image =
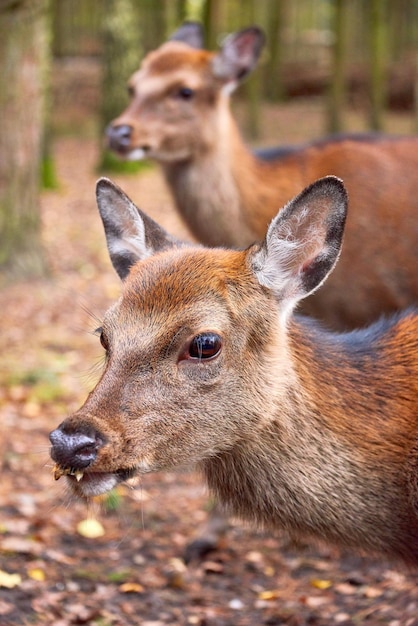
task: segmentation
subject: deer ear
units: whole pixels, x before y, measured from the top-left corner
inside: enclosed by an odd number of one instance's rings
[[[201,24],[197,22],[189,21],[185,21],[169,38],[170,41],[179,41],[184,43],[194,48],[198,49],[202,49],[204,45],[204,41],[203,30]]]
[[[213,58],[212,65],[214,75],[228,84],[230,88],[235,88],[255,67],[258,61],[260,54],[265,42],[265,37],[263,31],[257,27],[253,26],[229,35],[225,40],[219,53]]]
[[[282,209],[270,225],[265,239],[259,248],[249,250],[249,258],[254,274],[261,285],[272,290],[286,311],[291,311],[299,300],[314,292],[322,283],[335,266],[340,253],[348,203],[347,193],[341,180],[331,175],[317,181],[305,189]]]
[[[99,178],[96,187],[96,196],[98,208],[103,222],[109,254],[113,265],[121,279],[125,279],[131,268],[136,262],[154,254],[159,251],[175,246],[179,243],[155,222],[138,208],[120,188],[107,178]]]

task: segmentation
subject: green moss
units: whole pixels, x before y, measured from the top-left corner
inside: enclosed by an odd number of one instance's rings
[[[47,157],[42,160],[41,167],[41,184],[43,189],[47,189],[52,190],[58,189],[59,186],[54,163],[52,157]]]
[[[128,161],[122,160],[109,151],[105,151],[103,154],[100,162],[98,168],[99,173],[110,172],[124,174],[136,174],[144,171],[148,171],[154,167],[154,165],[150,160],[138,161]]]

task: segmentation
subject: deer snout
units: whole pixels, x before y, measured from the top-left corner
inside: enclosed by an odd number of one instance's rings
[[[131,149],[131,143],[133,130],[132,126],[126,124],[116,125],[117,126],[109,125],[106,130],[106,135],[108,139],[109,147],[113,150],[117,152],[125,153]]]
[[[128,124],[112,125],[112,124],[107,127],[106,132],[109,148],[120,155],[130,160],[140,160],[147,156],[152,147],[146,144],[140,145],[135,145],[134,136],[134,127]]]
[[[75,431],[66,430],[64,423],[55,430],[51,432],[49,437],[52,445],[50,454],[52,458],[62,469],[81,470],[85,469],[95,461],[98,452],[105,442],[103,436],[90,427],[80,428]]]

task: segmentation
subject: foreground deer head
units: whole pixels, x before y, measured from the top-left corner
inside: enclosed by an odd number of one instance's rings
[[[340,251],[348,201],[342,182],[331,176],[315,182],[287,205],[271,223],[264,241],[243,251],[208,249],[179,243],[135,207],[126,195],[106,178],[98,181],[97,198],[113,265],[124,282],[122,296],[105,315],[99,337],[106,352],[106,363],[102,377],[82,408],[50,434],[56,479],[65,474],[75,492],[86,497],[101,493],[133,475],[188,466],[200,467],[215,496],[238,516],[287,529],[291,534],[306,535],[380,552],[418,564],[417,469],[418,411],[418,316],[411,313],[377,324],[367,331],[340,335],[325,332],[313,322],[292,314],[298,302],[319,288],[335,265]]]

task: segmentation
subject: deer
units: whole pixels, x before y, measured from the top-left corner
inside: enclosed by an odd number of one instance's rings
[[[324,288],[303,303],[304,312],[320,319],[336,330],[359,327],[372,322],[381,314],[403,309],[418,302],[418,137],[397,137],[380,134],[360,134],[332,136],[299,146],[290,146],[253,153],[245,144],[230,110],[230,94],[255,67],[265,42],[264,33],[254,25],[230,35],[216,52],[203,49],[203,33],[199,23],[189,22],[182,25],[163,45],[147,54],[128,82],[130,101],[127,107],[107,128],[107,141],[110,148],[122,157],[129,159],[151,158],[160,165],[176,208],[196,240],[208,246],[245,247],[263,238],[278,209],[313,181],[329,174],[343,179],[350,197],[350,212],[346,226],[344,250],[338,265]]]
[[[323,286],[340,256],[348,204],[346,188],[338,177],[326,176],[312,183],[283,207],[269,225],[264,239],[242,250],[210,247],[176,239],[140,210],[122,190],[105,177],[98,181],[96,195],[112,264],[122,281],[121,296],[104,315],[98,334],[107,356],[101,378],[80,409],[65,419],[50,435],[55,480],[64,475],[75,495],[86,498],[104,493],[123,481],[152,472],[196,468],[215,497],[230,514],[266,528],[281,529],[294,537],[322,541],[418,566],[418,309],[410,308],[379,319],[366,328],[341,333],[297,312],[298,303]]]

